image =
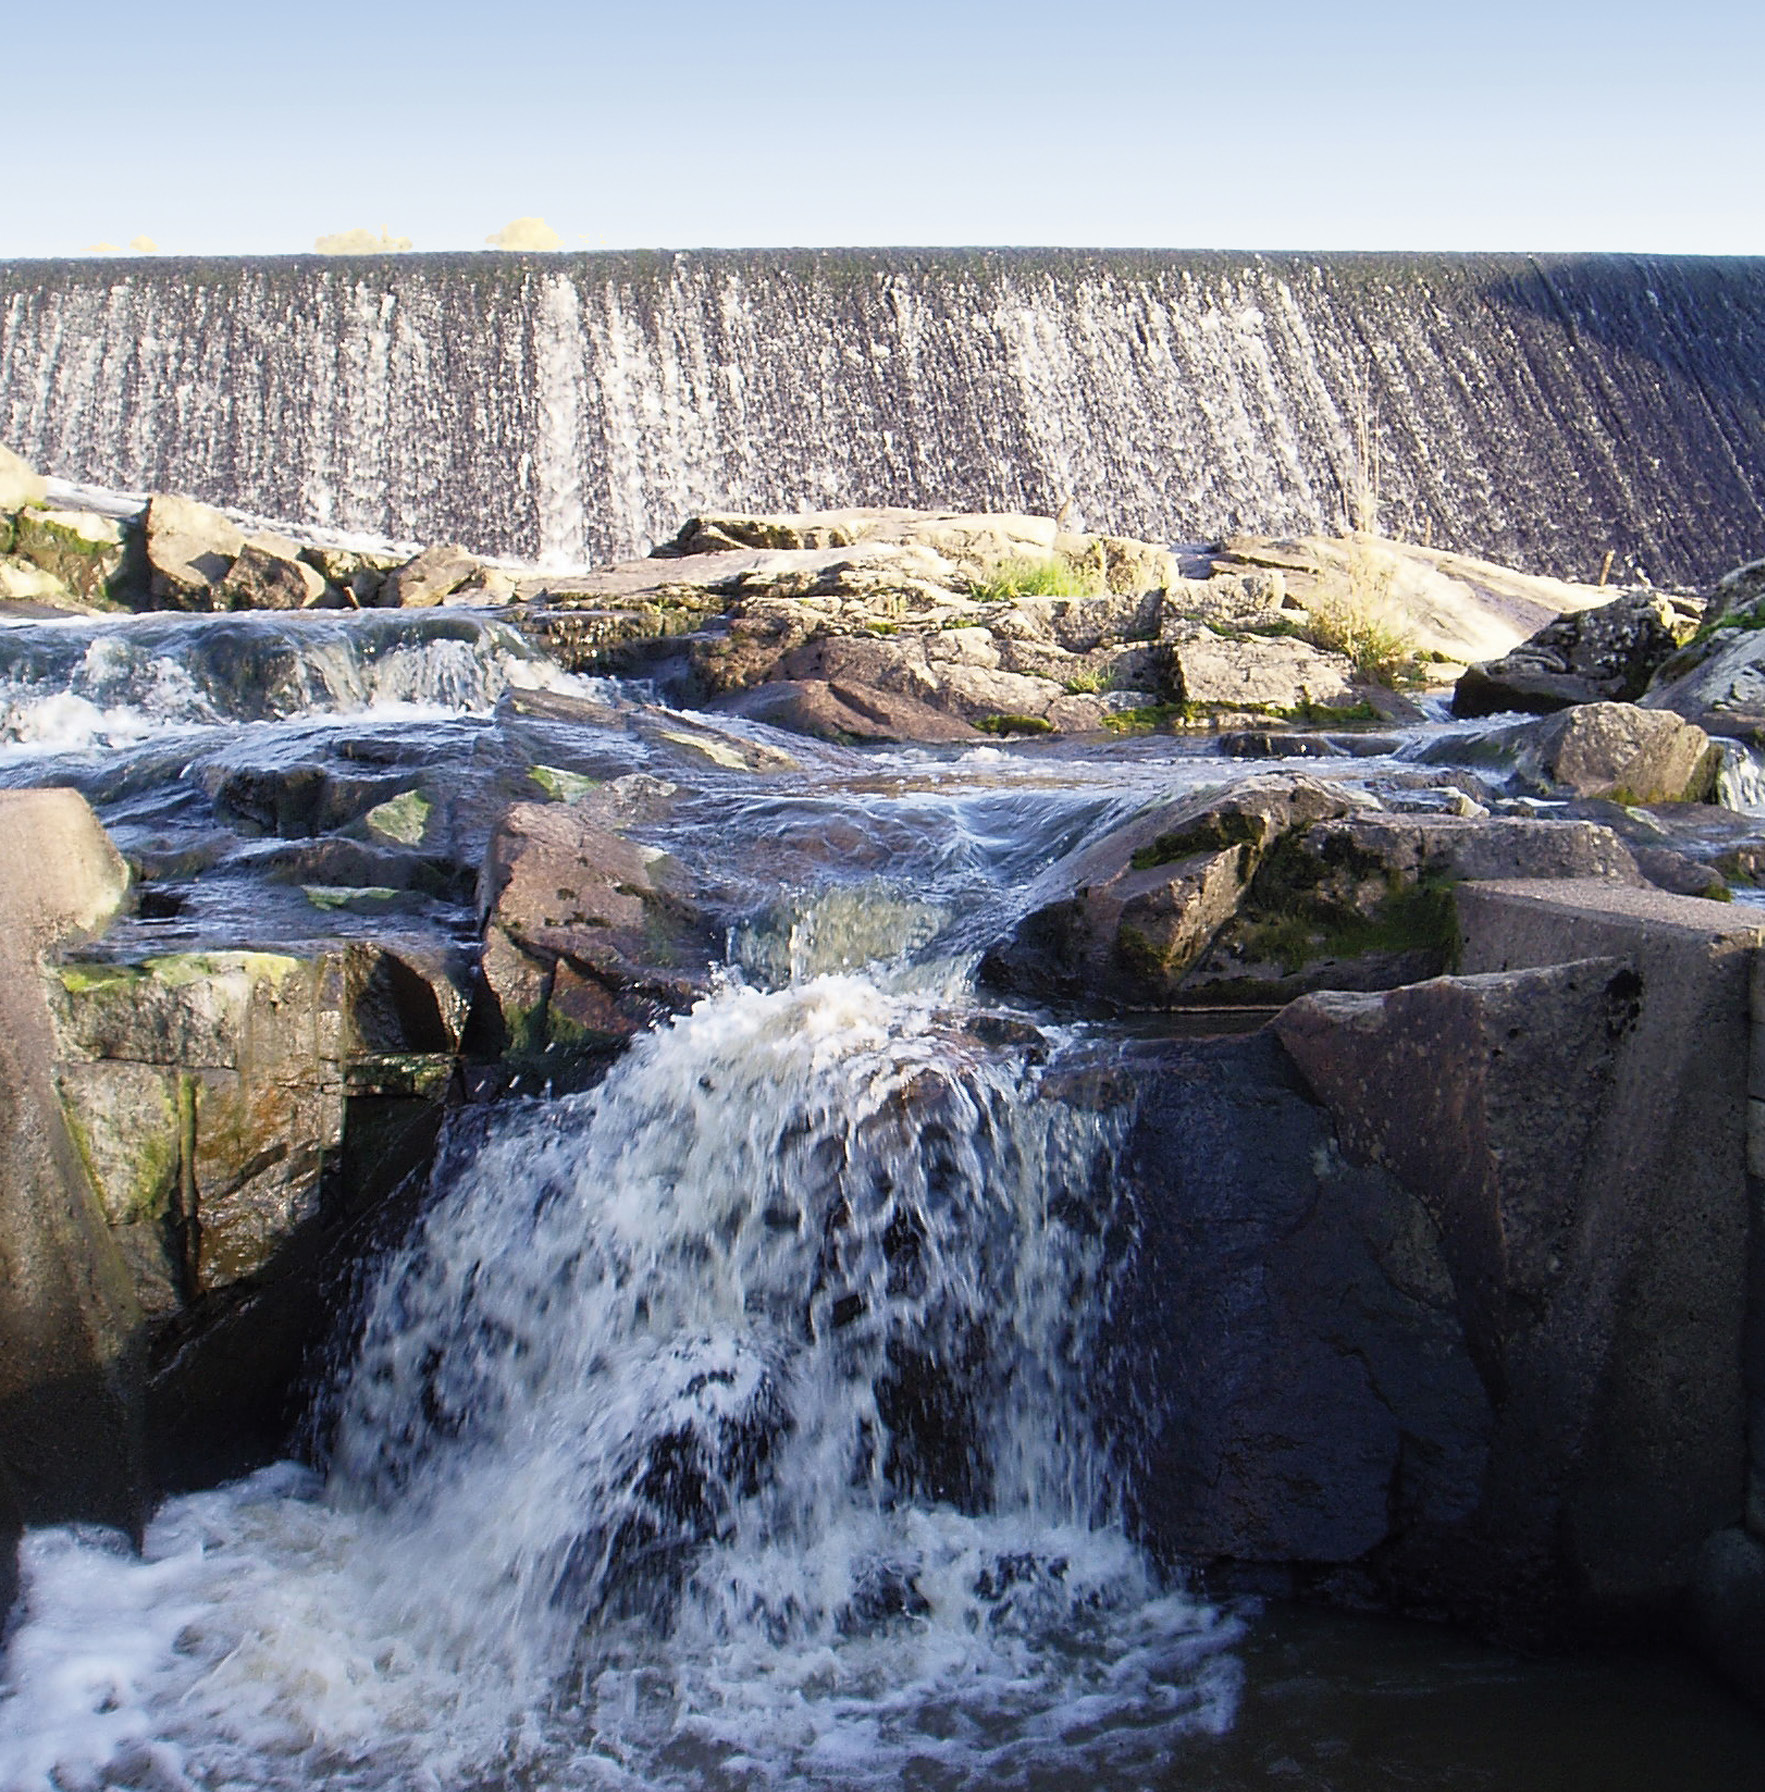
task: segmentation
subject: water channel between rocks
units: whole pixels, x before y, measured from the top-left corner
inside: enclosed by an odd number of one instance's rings
[[[574,1093],[533,1085],[455,1116],[419,1223],[377,1263],[309,1427],[324,1470],[288,1463],[165,1502],[138,1558],[103,1532],[31,1534],[0,1687],[0,1786],[483,1788],[838,1786],[1254,1787],[1723,1788],[1765,1783],[1765,1728],[1689,1665],[1664,1656],[1525,1660],[1431,1629],[1231,1598],[1150,1559],[1132,1542],[1119,1440],[1097,1366],[1121,1355],[1111,1304],[1135,1225],[1112,1176],[1120,1121],[1061,1091],[1120,1058],[1138,1029],[1084,1015],[1026,1015],[974,989],[979,952],[1024,912],[1051,864],[1150,799],[1268,769],[1181,738],[862,752],[655,707],[641,690],[568,677],[497,625],[430,615],[349,622],[189,621],[12,628],[0,633],[0,785],[77,785],[143,874],[141,902],[105,945],[125,955],[392,937],[463,962],[478,929],[473,873],[507,804],[615,791],[633,839],[691,862],[727,923],[727,966],[712,994]],[[1324,754],[1306,769],[1445,807],[1459,794],[1413,758],[1431,728]],[[1731,837],[1765,825],[1715,810],[1683,823]]]

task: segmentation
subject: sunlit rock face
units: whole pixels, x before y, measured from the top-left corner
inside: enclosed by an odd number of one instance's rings
[[[1765,261],[1643,257],[1331,256],[881,250],[330,259],[17,262],[0,269],[0,437],[61,478],[166,491],[395,536],[574,563],[640,552],[704,509],[792,510],[839,502],[1062,513],[1063,523],[1157,540],[1338,530],[1352,520],[1433,545],[1478,550],[1533,571],[1591,577],[1611,550],[1619,575],[1698,584],[1755,553],[1765,534],[1759,418],[1765,405]]]

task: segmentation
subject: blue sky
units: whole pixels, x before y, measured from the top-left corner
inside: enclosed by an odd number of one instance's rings
[[[473,248],[516,215],[543,215],[570,248],[973,243],[1229,248],[1451,248],[1765,253],[1765,148],[1751,86],[1765,58],[1765,6],[1688,0],[1678,5],[1567,6],[1557,0],[1195,6],[1127,0],[966,0],[712,6],[696,0],[513,6],[298,0],[294,7],[91,1],[62,23],[15,28],[5,116],[13,177],[0,216],[0,256],[60,255],[145,234],[169,254],[308,250],[317,234],[382,224],[420,249]]]

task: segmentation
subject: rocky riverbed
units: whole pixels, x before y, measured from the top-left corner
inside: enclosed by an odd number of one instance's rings
[[[269,1463],[301,1422],[312,1459],[377,1438],[350,1496],[382,1502],[452,1448],[446,1377],[385,1418],[363,1381],[312,1404],[325,1362],[351,1361],[373,1265],[410,1247],[414,1289],[442,1246],[403,1243],[528,1113],[565,1132],[682,1053],[676,1127],[740,1132],[767,1107],[718,1107],[776,1000],[812,1040],[823,1004],[901,1080],[848,1126],[818,1078],[764,1161],[803,1165],[768,1208],[777,1237],[818,1237],[792,1301],[813,1342],[887,1310],[864,1398],[882,1503],[988,1514],[1029,1448],[979,1424],[976,1390],[1043,1378],[1063,1425],[1060,1508],[1225,1595],[1277,1592],[1459,1621],[1525,1644],[1613,1633],[1687,1636],[1758,1697],[1765,1552],[1752,1369],[1753,962],[1765,933],[1765,828],[1753,738],[1757,568],[1701,593],[1601,592],[1370,538],[1168,546],[1063,531],[1055,518],[871,510],[693,518],[645,561],[563,577],[428,547],[330,543],[172,499],[105,502],[4,468],[9,621],[0,634],[0,825],[5,829],[8,1277],[0,1449],[13,1528],[88,1519],[137,1529],[155,1500]],[[950,1292],[925,1305],[945,1195],[1083,1138],[1032,1238],[1090,1280],[1083,1376],[1042,1309],[1017,1311],[1011,1349]],[[778,1417],[767,1373],[644,1497],[672,1552],[711,1547],[715,1498],[761,1499],[769,1461],[826,1416]],[[931,1567],[826,1617],[840,1636],[936,1604]],[[562,1543],[541,1603],[581,1594],[580,1546]],[[471,1338],[516,1323],[462,1299]]]

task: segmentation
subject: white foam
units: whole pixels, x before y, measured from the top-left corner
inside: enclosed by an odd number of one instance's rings
[[[1035,1097],[1035,1072],[993,1059],[931,1002],[840,975],[767,994],[735,985],[638,1045],[594,1093],[510,1108],[376,1286],[357,1363],[336,1396],[337,1456],[326,1490],[290,1466],[165,1506],[138,1562],[91,1535],[39,1532],[25,1546],[26,1611],[7,1659],[0,1789],[38,1792],[104,1784],[223,1787],[646,1786],[1016,1783],[1029,1768],[1058,1782],[1136,1785],[1184,1732],[1227,1725],[1236,1698],[1235,1623],[1160,1582],[1115,1522],[1114,1474],[1085,1411],[1081,1371],[1108,1288],[1098,1229],[1060,1217],[1108,1183],[1090,1174],[1108,1122]],[[951,1408],[920,1431],[890,1388]]]

